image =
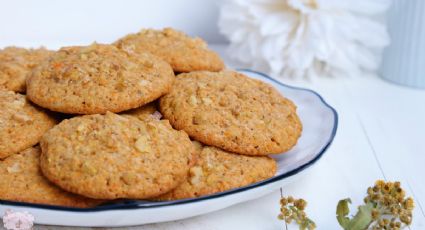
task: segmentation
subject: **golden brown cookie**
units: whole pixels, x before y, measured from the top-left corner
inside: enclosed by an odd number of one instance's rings
[[[174,128],[185,131],[194,139],[206,144],[218,147],[231,152],[250,155],[260,155],[275,154],[285,152],[295,145],[301,133],[302,126],[296,112],[296,107],[290,100],[285,98],[271,86],[261,81],[249,78],[242,74],[232,71],[213,72],[200,71],[178,75],[173,89],[166,95],[160,99],[160,110],[165,119],[169,119]]]
[[[25,96],[11,91],[0,90],[0,159],[4,158],[28,148],[38,143],[44,133],[56,124],[56,120],[49,115],[44,111],[26,100]]]
[[[36,66],[54,52],[48,50],[44,48],[34,49],[29,49],[14,47],[6,47],[0,51],[0,89],[10,90],[17,92],[25,92],[25,81],[27,76],[33,69]]]
[[[220,192],[241,187],[267,179],[273,176],[276,172],[276,163],[274,159],[266,156],[248,156],[226,152],[215,147],[206,146],[198,148],[199,154],[197,163],[190,169],[190,175],[187,181],[183,183],[173,190],[155,199],[160,200],[172,200],[188,198],[193,198]]]
[[[15,154],[3,160],[0,160],[0,199],[3,200],[42,204],[84,208],[89,207],[93,207],[103,202],[101,201],[87,198],[64,191],[44,178],[39,167],[40,149],[38,146],[29,148],[17,154]]]
[[[117,112],[139,107],[154,100],[168,92],[174,80],[174,74],[169,64],[148,53],[129,54],[111,45],[92,44],[84,47],[67,47],[61,49],[45,62],[35,69],[33,73],[27,80],[27,94],[30,100],[39,105],[54,111],[75,114],[83,114],[106,113],[106,111]]]
[[[188,72],[200,70],[219,71],[224,68],[224,64],[220,57],[214,52],[208,48],[206,42],[199,38],[192,38],[182,32],[170,28],[166,28],[162,30],[145,29],[135,34],[130,34],[115,42],[116,46],[130,53],[149,52],[160,57],[169,63],[175,72]]]
[[[142,199],[158,196],[173,189],[186,179],[193,151],[193,147],[187,134],[182,131],[177,131],[173,129],[167,120],[159,120],[151,119],[143,121],[133,117],[117,115],[109,112],[104,115],[87,115],[65,120],[45,134],[41,142],[42,153],[41,162],[42,171],[47,178],[67,191],[93,198],[102,199],[115,199],[119,198]]]

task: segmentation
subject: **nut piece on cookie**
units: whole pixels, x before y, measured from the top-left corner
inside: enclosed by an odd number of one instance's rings
[[[0,90],[0,159],[4,158],[24,150],[38,143],[44,133],[56,124],[56,120],[40,108],[27,101],[24,95],[10,91]]]
[[[41,152],[39,146],[29,148],[19,153],[0,161],[0,173],[1,177],[0,184],[0,200],[5,200],[32,203],[52,205],[84,208],[93,207],[103,202],[100,200],[96,200],[73,194],[65,191],[56,186],[46,179],[45,179],[40,170],[39,165],[39,161]]]
[[[139,32],[139,33],[127,35],[114,43],[117,47],[130,53],[149,52],[161,58],[169,63],[175,72],[188,72],[202,70],[215,71],[219,71],[224,68],[224,64],[220,57],[213,51],[208,48],[206,42],[199,38],[192,38],[180,31],[175,30],[171,28],[166,28],[162,30],[144,29]]]
[[[150,119],[155,119],[159,120],[162,116],[157,110],[157,108],[154,102],[150,103],[141,107],[123,112],[121,115],[126,116],[131,116],[137,118],[141,120]]]
[[[50,56],[54,52],[48,50],[44,48],[33,49],[29,49],[14,47],[7,47],[0,50],[0,89],[10,90],[17,92],[25,92],[26,84],[25,84],[27,75],[39,64]]]
[[[129,54],[111,45],[95,44],[88,46],[78,46],[62,48],[34,70],[27,80],[27,95],[30,100],[43,107],[58,112],[74,114],[91,114],[111,112],[119,112],[140,107],[158,98],[169,91],[174,80],[174,73],[169,64],[159,58],[148,53]]]
[[[114,114],[109,112],[104,115],[86,115],[65,120],[45,134],[41,142],[42,153],[41,162],[41,168],[45,176],[51,181],[67,191],[93,198],[102,199],[115,199],[119,198],[142,199],[158,196],[173,189],[185,180],[192,162],[193,147],[187,134],[173,129],[167,120],[158,120],[154,119],[140,120],[134,117]]]
[[[296,144],[302,130],[302,126],[296,112],[296,107],[293,102],[283,96],[270,85],[258,80],[253,79],[234,71],[209,72],[205,71],[194,72],[181,74],[176,77],[176,82],[172,90],[160,99],[160,110],[165,119],[169,119],[174,128],[187,132],[194,140],[232,152],[249,155],[257,155],[278,154],[289,150]]]
[[[266,156],[246,156],[227,152],[214,147],[205,146],[198,150],[198,159],[196,163],[190,170],[190,176],[187,181],[183,183],[170,192],[153,199],[156,200],[172,200],[190,198],[194,198],[245,186],[254,183],[270,178],[276,173],[276,163],[274,159]]]

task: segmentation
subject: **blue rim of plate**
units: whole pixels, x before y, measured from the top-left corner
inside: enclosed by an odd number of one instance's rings
[[[278,81],[263,73],[248,69],[237,69],[237,71],[250,72],[261,76],[281,86],[288,88],[310,92],[317,96],[325,106],[329,108],[333,113],[334,117],[334,124],[332,132],[327,142],[313,159],[306,163],[284,174],[259,182],[243,187],[202,197],[170,201],[152,202],[140,200],[130,200],[119,203],[106,204],[91,208],[75,208],[59,206],[48,205],[20,202],[0,200],[0,205],[5,205],[22,207],[35,208],[49,210],[79,212],[93,212],[117,210],[139,209],[150,208],[193,203],[222,197],[249,190],[278,181],[296,174],[308,168],[321,158],[333,141],[334,137],[335,137],[338,125],[338,114],[335,109],[331,106],[315,91],[308,89],[287,85]]]

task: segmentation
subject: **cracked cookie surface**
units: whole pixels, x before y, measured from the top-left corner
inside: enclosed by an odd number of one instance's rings
[[[116,46],[130,53],[135,53],[148,51],[164,60],[170,64],[175,72],[188,72],[200,70],[219,71],[224,68],[224,64],[220,57],[213,51],[208,48],[206,42],[199,38],[192,38],[182,32],[170,28],[166,28],[162,30],[145,29],[137,33],[128,35],[115,42]]]
[[[84,208],[93,207],[102,203],[102,201],[88,198],[67,192],[61,189],[49,181],[43,176],[39,167],[40,152],[40,148],[36,146],[27,149],[0,161],[0,199],[5,200],[32,203],[63,206]]]
[[[73,114],[87,114],[106,113],[106,111],[119,112],[139,107],[156,99],[169,91],[174,80],[174,73],[169,64],[148,53],[129,54],[111,45],[93,44],[89,46],[79,46],[62,48],[34,70],[27,80],[27,94],[30,100],[39,105],[54,111]]]
[[[257,182],[270,178],[276,173],[276,163],[274,159],[266,156],[248,156],[226,152],[215,147],[206,146],[202,146],[198,143],[197,149],[198,159],[196,163],[190,170],[190,174],[188,180],[183,183],[173,190],[155,199],[158,200],[172,200],[189,198],[193,198],[216,193],[245,186]]]
[[[242,74],[232,71],[211,72],[203,71],[179,74],[173,89],[160,99],[160,110],[163,116],[170,121],[174,128],[187,132],[192,138],[205,144],[218,147],[231,152],[249,155],[258,155],[277,154],[287,151],[295,145],[301,134],[302,126],[296,112],[296,106],[288,99],[284,97],[273,87],[261,81],[249,78]]]
[[[38,143],[44,133],[55,125],[57,121],[52,116],[48,114],[42,109],[29,102],[24,95],[10,91],[0,90],[0,159],[4,158],[28,148]]]
[[[54,52],[48,50],[44,48],[32,49],[28,49],[16,47],[7,47],[0,50],[0,88],[17,92],[25,92],[26,88],[26,79],[28,75],[35,67],[50,56]]]
[[[41,162],[42,171],[47,178],[67,191],[93,198],[102,199],[115,199],[119,198],[142,199],[158,196],[169,191],[177,186],[186,179],[191,162],[193,147],[187,134],[182,131],[177,131],[173,129],[167,120],[159,120],[151,119],[144,121],[128,116],[123,116],[107,112],[105,115],[88,115],[65,120],[45,134],[41,142],[42,153]]]

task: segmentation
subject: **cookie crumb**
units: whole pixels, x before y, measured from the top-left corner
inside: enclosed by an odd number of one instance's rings
[[[140,136],[135,143],[135,146],[138,151],[142,153],[149,152],[151,151],[151,148],[149,143],[149,139],[145,136]]]
[[[203,172],[201,167],[197,166],[190,168],[190,173],[191,177],[190,179],[190,183],[193,185],[199,184],[203,175]]]
[[[14,163],[16,164],[11,165],[13,166],[7,167],[7,172],[12,173],[17,173],[21,171],[20,166],[18,163]]]

